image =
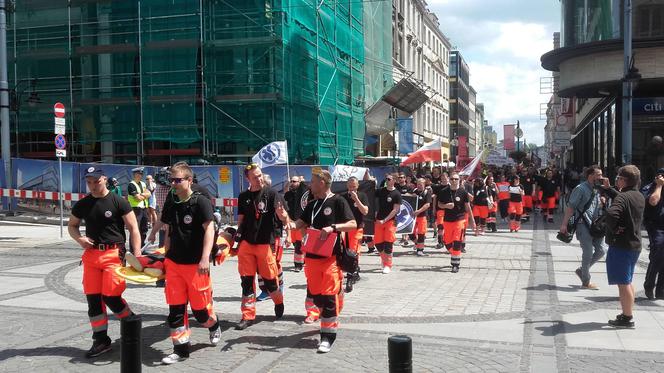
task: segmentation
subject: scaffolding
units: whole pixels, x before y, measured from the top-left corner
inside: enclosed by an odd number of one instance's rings
[[[14,90],[12,138],[16,155],[23,157],[53,157],[53,103],[62,101],[67,108],[67,133],[69,156],[78,161],[162,164],[178,159],[215,161],[217,156],[244,161],[269,141],[288,139],[291,163],[348,164],[363,153],[365,109],[381,97],[391,84],[391,1],[323,0],[169,0],[106,1],[82,0],[27,0],[16,3],[16,10],[9,19],[8,45],[10,72],[10,89]],[[30,95],[31,101],[20,99]]]

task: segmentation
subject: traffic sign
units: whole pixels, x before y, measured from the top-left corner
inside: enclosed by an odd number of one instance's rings
[[[66,157],[67,151],[63,149],[55,149],[56,157],[61,158],[62,158]]]
[[[54,129],[54,133],[57,134],[61,135],[65,135],[65,126],[63,125],[58,125],[56,124]]]
[[[57,125],[61,125],[64,126],[66,122],[65,118],[59,117],[55,117],[54,119],[54,123]]]
[[[61,150],[66,149],[66,140],[64,136],[65,135],[59,134],[55,136],[55,138],[54,143],[56,148]]]
[[[524,133],[523,134],[523,130],[519,128],[518,127],[515,131],[515,136],[518,138],[522,138]]]
[[[63,118],[65,115],[65,107],[62,103],[58,102],[54,105],[54,113],[56,117]]]

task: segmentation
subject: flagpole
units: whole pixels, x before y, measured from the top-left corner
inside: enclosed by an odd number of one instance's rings
[[[284,141],[286,145],[286,151],[287,175],[288,179],[287,184],[287,186],[290,181],[290,176],[289,163],[288,146],[287,140],[284,140]]]

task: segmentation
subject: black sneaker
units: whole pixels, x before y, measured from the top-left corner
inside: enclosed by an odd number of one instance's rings
[[[99,340],[100,341],[95,340],[91,348],[86,352],[85,357],[87,358],[91,358],[99,356],[111,350],[111,345],[112,343],[109,337],[105,339]]]
[[[296,272],[301,272],[303,270],[303,266],[298,264],[297,263],[294,267],[293,271]]]
[[[453,266],[451,272],[454,273],[458,273],[459,271],[459,267],[457,266]]]
[[[244,330],[253,324],[253,320],[246,319],[242,319],[236,326],[235,329],[238,330]]]
[[[284,312],[284,304],[282,303],[280,304],[275,304],[274,309],[275,315],[277,319],[281,318],[283,316]]]
[[[620,314],[616,316],[616,319],[607,321],[609,325],[618,328],[634,328],[635,324],[631,316],[625,316],[624,314]]]
[[[374,252],[375,250],[375,248],[368,248],[367,254],[370,254]]]
[[[654,290],[653,288],[644,288],[645,296],[650,300],[651,300],[655,299]]]

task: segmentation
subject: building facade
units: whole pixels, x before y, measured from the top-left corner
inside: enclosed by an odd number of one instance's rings
[[[560,48],[554,49],[541,57],[542,65],[545,69],[559,73],[560,112],[571,112],[574,114],[562,120],[571,119],[571,143],[564,153],[564,160],[579,166],[584,166],[595,163],[605,167],[609,175],[614,175],[615,168],[622,164],[623,147],[621,141],[624,136],[622,125],[622,81],[624,77],[623,56],[623,1],[606,1],[592,2],[577,0],[561,0],[562,20]],[[634,0],[632,4],[632,25],[634,66],[639,73],[633,93],[632,150],[631,162],[640,167],[644,179],[651,179],[657,167],[664,167],[664,149],[661,143],[662,128],[661,124],[664,120],[664,45],[664,1]],[[559,105],[553,99],[551,105]]]
[[[474,103],[475,95],[474,90],[471,92],[469,67],[459,51],[452,51],[450,57],[450,136],[452,140],[451,152],[453,161],[458,156],[463,156],[467,157],[469,153],[469,140],[472,132],[474,137],[475,130],[474,125],[475,118]],[[470,108],[471,104],[471,97],[473,106],[472,117]],[[471,120],[473,126],[471,132]]]
[[[9,86],[12,91],[12,157],[53,158],[53,103],[62,101],[67,109],[66,123],[68,159],[76,161],[157,164],[168,164],[181,158],[194,163],[236,161],[245,162],[260,148],[271,141],[288,139],[291,163],[348,164],[363,153],[365,134],[365,109],[392,85],[391,62],[390,4],[369,2],[323,3],[319,5],[305,0],[274,0],[259,2],[240,0],[206,1],[48,1],[27,0],[18,2],[8,21]],[[364,64],[367,45],[371,60]]]

